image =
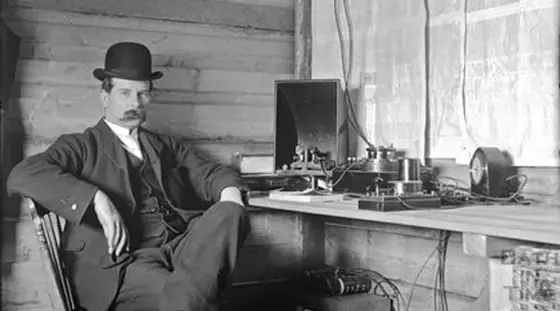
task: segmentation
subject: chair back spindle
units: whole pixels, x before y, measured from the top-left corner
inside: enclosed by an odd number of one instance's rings
[[[65,266],[62,258],[60,249],[62,232],[66,223],[63,218],[43,208],[30,198],[24,198],[24,204],[28,208],[35,227],[35,229],[40,245],[40,253],[47,272],[54,284],[55,291],[50,292],[52,301],[56,310],[75,311],[76,307],[71,285],[65,270]]]

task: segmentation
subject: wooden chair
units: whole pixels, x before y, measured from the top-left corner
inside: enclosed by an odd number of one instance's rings
[[[65,271],[65,266],[62,258],[60,248],[62,232],[66,223],[63,218],[49,211],[30,198],[26,196],[23,200],[23,205],[28,209],[34,224],[36,233],[40,244],[40,256],[46,271],[48,279],[54,284],[49,284],[48,288],[54,310],[75,311],[82,310],[76,306],[76,301],[69,280]],[[222,302],[220,306],[220,310],[230,310],[231,307],[226,297],[226,301]]]
[[[65,224],[65,220],[61,217],[43,208],[30,198],[24,198],[24,204],[28,209],[35,226],[36,233],[40,244],[40,256],[48,275],[48,278],[53,281],[54,286],[49,285],[49,293],[55,310],[74,311],[76,307],[75,301],[68,277],[65,271],[65,267],[60,250],[61,237]]]

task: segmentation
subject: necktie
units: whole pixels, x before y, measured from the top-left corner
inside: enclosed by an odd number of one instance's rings
[[[122,137],[125,148],[129,152],[138,158],[142,160],[143,160],[143,156],[140,144],[138,140],[138,131],[136,130],[131,130],[128,135]]]

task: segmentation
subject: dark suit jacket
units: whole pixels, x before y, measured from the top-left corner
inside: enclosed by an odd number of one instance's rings
[[[106,239],[91,205],[94,194],[99,189],[107,193],[119,211],[128,227],[130,227],[136,206],[128,176],[126,155],[120,141],[102,119],[94,127],[86,129],[82,134],[64,134],[44,152],[27,158],[14,167],[8,179],[8,190],[32,198],[45,208],[65,218],[68,222],[62,241],[62,247],[66,252],[67,265],[81,306],[89,310],[106,310],[116,295],[118,288],[119,274],[125,264],[131,260],[128,254],[122,255],[118,258],[111,258],[108,253]],[[190,209],[198,209],[198,206],[192,206],[196,196],[204,201],[218,201],[221,190],[228,186],[243,187],[243,183],[237,173],[227,167],[204,160],[196,155],[192,148],[178,142],[170,137],[153,133],[143,129],[139,129],[139,139],[150,162],[167,197],[181,215],[188,219]]]

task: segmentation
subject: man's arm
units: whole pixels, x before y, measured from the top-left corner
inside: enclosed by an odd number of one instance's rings
[[[44,152],[27,158],[15,166],[9,176],[7,184],[9,192],[31,197],[44,207],[71,222],[81,222],[88,208],[92,207],[102,227],[107,240],[108,252],[118,256],[129,248],[129,237],[127,229],[120,215],[108,196],[99,188],[78,177],[82,169],[85,156],[85,149],[77,135],[63,135],[50,147]]]
[[[242,192],[244,190],[237,187],[232,186],[228,186],[221,191],[220,197],[220,201],[228,201],[236,203],[243,206],[246,204],[245,200],[244,200]]]
[[[7,187],[9,192],[30,197],[49,210],[72,222],[77,222],[81,221],[98,188],[91,184],[77,177],[82,168],[85,150],[76,135],[63,135],[51,146],[45,152],[26,158],[13,168],[7,180]]]
[[[198,156],[193,148],[175,141],[171,139],[172,148],[175,154],[178,163],[187,168],[189,179],[196,192],[203,200],[210,201],[232,201],[244,206],[243,192],[247,189],[246,183],[237,172],[230,167],[206,160]]]

